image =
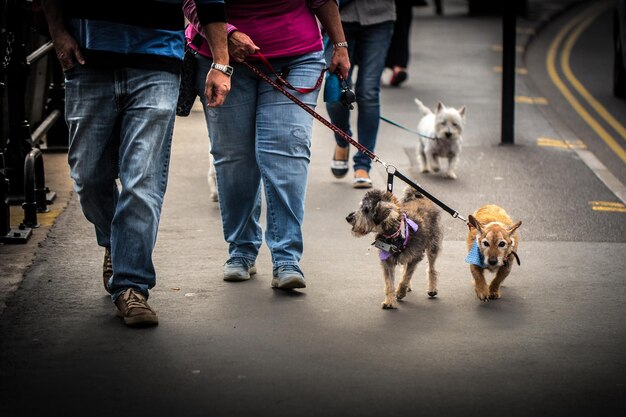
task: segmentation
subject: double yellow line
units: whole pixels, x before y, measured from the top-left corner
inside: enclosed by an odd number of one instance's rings
[[[626,141],[626,129],[606,109],[602,104],[595,99],[573,74],[570,65],[571,52],[577,40],[587,27],[601,14],[611,7],[614,2],[608,1],[603,1],[589,8],[573,19],[559,31],[550,46],[546,60],[546,64],[549,76],[565,98],[579,115],[624,163],[626,163],[626,152],[622,146],[621,141]],[[557,70],[557,54],[560,68],[565,78],[586,104],[592,108],[598,116],[602,118],[621,138],[617,140],[607,131],[597,119],[588,112],[581,102],[572,92],[561,78]]]

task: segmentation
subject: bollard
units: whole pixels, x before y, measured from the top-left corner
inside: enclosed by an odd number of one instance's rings
[[[22,223],[17,230],[10,227],[10,207],[7,201],[7,199],[9,192],[9,181],[4,174],[4,168],[2,165],[0,168],[0,243],[11,244],[22,244],[26,243],[32,234],[32,229],[27,227]],[[0,162],[3,161],[3,156],[0,152]]]
[[[504,5],[503,10],[502,26],[503,38],[502,105],[501,130],[501,144],[514,144],[514,115],[515,105],[514,101],[515,89],[516,42],[516,5],[517,1],[513,1],[512,4]]]
[[[39,227],[37,220],[37,212],[47,212],[45,180],[44,175],[43,155],[41,151],[35,148],[27,155],[24,165],[24,202],[22,205],[24,212],[24,219],[22,223],[28,227],[35,228]]]
[[[9,181],[4,175],[3,170],[0,170],[0,237],[7,236],[10,230],[10,208],[6,200],[8,196],[9,185]]]

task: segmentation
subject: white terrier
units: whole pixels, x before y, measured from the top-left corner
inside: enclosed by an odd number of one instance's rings
[[[466,107],[462,106],[459,110],[445,105],[438,101],[435,114],[419,100],[415,97],[415,102],[422,112],[423,116],[418,124],[417,130],[420,135],[416,153],[420,173],[440,172],[439,158],[448,158],[448,167],[445,176],[451,179],[457,179],[455,171],[458,164],[462,141],[462,134],[465,124]]]

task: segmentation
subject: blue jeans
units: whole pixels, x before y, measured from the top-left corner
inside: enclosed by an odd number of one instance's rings
[[[262,240],[262,229],[259,221],[262,207],[262,183],[266,202],[266,224],[265,239],[270,251],[274,267],[285,265],[297,265],[301,258],[303,250],[302,226],[309,165],[313,118],[308,113],[260,78],[242,64],[234,64],[234,72],[231,82],[231,90],[223,105],[218,108],[207,108],[203,92],[200,96],[203,104],[211,142],[211,152],[214,157],[224,238],[229,245],[229,257],[244,257],[253,263],[256,259]],[[322,51],[290,58],[270,60],[276,71],[280,72],[289,68],[287,79],[294,87],[313,87],[325,65]],[[197,54],[199,68],[197,79],[197,88],[201,93],[211,61]],[[315,107],[319,91],[303,94],[289,91],[311,108]],[[261,63],[256,63],[257,68],[264,72],[269,72]]]
[[[179,82],[179,76],[168,72],[137,69],[102,70],[88,69],[78,65],[65,73],[66,103],[66,120],[69,127],[70,143],[68,157],[71,175],[84,215],[95,227],[97,241],[100,246],[110,247],[114,274],[108,285],[114,301],[126,288],[135,288],[147,297],[149,289],[155,285],[156,276],[152,258],[166,185]],[[119,178],[120,188],[115,182]]]
[[[385,66],[386,52],[390,43],[394,27],[394,21],[390,21],[372,25],[363,25],[353,22],[343,22],[344,33],[349,46],[348,51],[352,65],[348,79],[348,85],[353,86],[352,75],[354,67],[358,66],[358,75],[354,89],[356,93],[358,142],[370,151],[374,153],[378,132],[380,119],[380,79]],[[332,123],[352,137],[352,131],[350,125],[350,114],[348,109],[338,102],[331,102],[325,104]],[[371,158],[359,151],[353,156],[354,170],[363,169],[369,172],[371,165]],[[342,138],[335,133],[336,144],[344,148],[350,145]],[[327,53],[333,53],[331,47]]]

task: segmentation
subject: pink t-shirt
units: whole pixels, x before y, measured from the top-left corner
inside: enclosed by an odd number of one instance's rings
[[[323,50],[322,38],[317,20],[310,7],[316,7],[326,1],[296,0],[229,0],[225,3],[229,34],[236,29],[249,36],[267,58],[289,57]],[[188,40],[192,40],[197,33],[202,33],[198,20],[195,14],[195,3],[191,0],[184,0],[184,13],[191,23],[188,27],[185,34]],[[199,50],[202,55],[211,56],[207,43],[203,42]]]

